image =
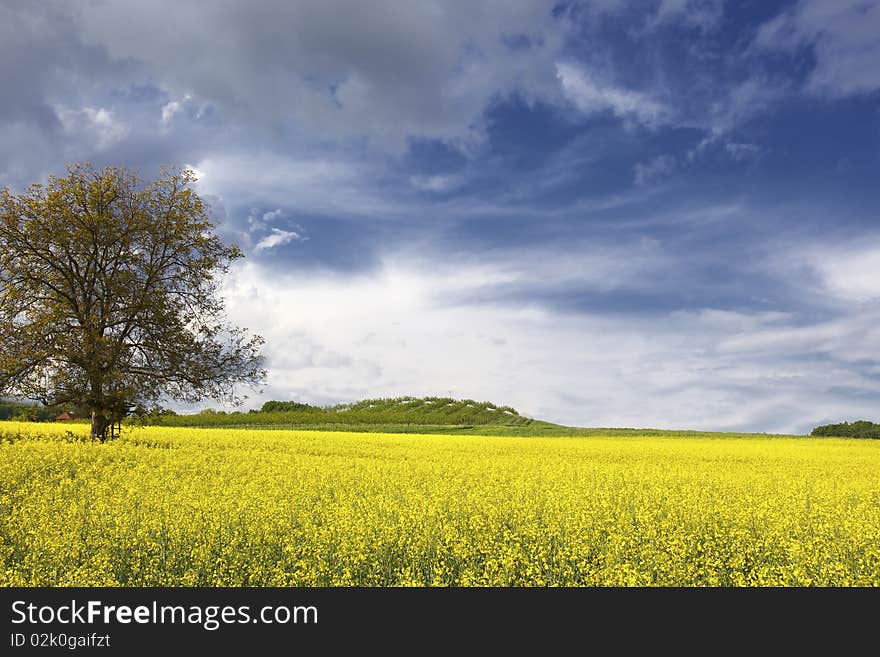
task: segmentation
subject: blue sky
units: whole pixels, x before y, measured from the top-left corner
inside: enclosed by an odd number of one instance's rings
[[[380,396],[440,395],[508,403],[528,415],[572,425],[801,432],[823,422],[879,417],[880,378],[880,4],[877,0],[549,2],[523,0],[298,2],[33,2],[0,0],[0,185],[20,190],[77,161],[136,168],[147,179],[164,163],[194,167],[221,233],[246,251],[225,285],[229,317],[264,336],[270,373],[264,393],[250,396],[249,408],[271,398],[330,403]]]

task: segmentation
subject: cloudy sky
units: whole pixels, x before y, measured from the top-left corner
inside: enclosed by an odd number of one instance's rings
[[[245,249],[225,287],[229,317],[265,337],[270,376],[263,394],[250,396],[246,409],[271,398],[327,403],[396,395],[438,395],[508,403],[527,415],[571,425],[797,432],[828,422],[880,416],[880,0],[690,0],[559,2],[536,0],[52,1],[0,0],[0,185],[19,191],[76,161],[136,168],[145,179],[158,174],[161,163],[193,167],[223,238]]]

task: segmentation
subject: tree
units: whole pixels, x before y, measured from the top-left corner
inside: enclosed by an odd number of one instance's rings
[[[206,397],[241,403],[236,384],[258,385],[266,375],[260,350],[264,339],[227,324],[218,287],[231,262],[243,256],[238,246],[225,246],[214,232],[204,201],[190,188],[196,179],[193,171],[164,167],[158,179],[145,184],[130,170],[110,166],[96,171],[88,164],[68,165],[66,178],[51,176],[47,185],[35,184],[18,196],[7,189],[0,191],[0,394],[31,398],[47,404],[74,404],[87,409],[91,416],[91,438],[106,441],[108,428],[137,406],[145,406],[163,397],[190,402]]]

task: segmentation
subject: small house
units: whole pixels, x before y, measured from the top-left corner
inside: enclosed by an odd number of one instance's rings
[[[74,418],[73,414],[69,412],[65,411],[58,415],[53,419],[56,421],[66,421],[73,420]]]

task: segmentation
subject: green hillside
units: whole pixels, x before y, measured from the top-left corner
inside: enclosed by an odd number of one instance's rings
[[[542,427],[554,427],[558,426],[524,417],[511,407],[467,399],[459,400],[443,397],[398,397],[394,398],[367,399],[353,403],[320,407],[297,402],[275,401],[266,402],[261,409],[247,412],[226,412],[209,409],[193,414],[152,413],[132,420],[145,424],[155,424],[167,426],[218,427],[255,427],[304,428],[375,431],[415,431],[433,433],[470,430],[480,428],[480,433],[503,427],[505,434],[519,428],[537,432]]]
[[[523,416],[512,407],[466,399],[397,397],[364,400],[348,404],[317,406],[291,401],[268,401],[260,409],[247,412],[226,412],[209,409],[194,414],[178,415],[170,411],[156,412],[138,417],[129,418],[128,423],[137,424],[188,427],[291,429],[358,432],[482,435],[487,436],[538,436],[667,437],[740,438],[769,436],[762,434],[623,428],[587,428],[566,426]]]

